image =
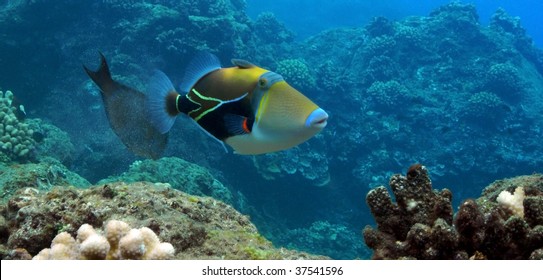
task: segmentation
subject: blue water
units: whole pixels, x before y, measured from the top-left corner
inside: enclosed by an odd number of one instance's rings
[[[540,140],[543,135],[543,34],[540,19],[543,15],[543,3],[539,1],[473,1],[479,20],[472,21],[472,10],[461,4],[448,6],[431,19],[426,17],[448,1],[291,1],[233,0],[217,1],[119,0],[97,1],[43,1],[0,1],[0,91],[11,90],[26,108],[27,116],[56,126],[68,134],[74,148],[70,151],[54,145],[49,156],[63,155],[62,164],[94,183],[106,177],[121,175],[135,160],[143,160],[127,150],[110,128],[100,93],[82,69],[83,64],[93,69],[98,67],[100,51],[107,57],[115,79],[144,92],[148,78],[154,69],[162,69],[178,86],[191,57],[203,50],[217,55],[225,67],[230,65],[230,58],[242,58],[283,75],[287,81],[327,111],[330,117],[327,127],[317,136],[293,149],[261,156],[243,156],[224,152],[223,147],[190,122],[178,120],[172,129],[165,156],[175,156],[205,167],[235,195],[233,204],[240,212],[249,215],[262,234],[278,245],[342,259],[367,258],[371,255],[363,243],[361,229],[374,222],[364,198],[371,188],[387,184],[391,174],[405,173],[411,164],[419,162],[428,167],[435,189],[451,188],[454,208],[465,199],[478,197],[484,187],[495,180],[543,171],[543,147]],[[502,24],[489,29],[490,18],[499,6],[506,10]],[[509,25],[518,16],[526,34]],[[157,170],[166,174],[181,174],[179,170]],[[274,13],[260,17],[261,12]]]
[[[328,28],[341,27],[356,27],[366,25],[373,17],[382,16],[395,20],[401,20],[409,16],[426,16],[434,9],[452,1],[440,0],[425,0],[421,1],[397,0],[382,1],[360,0],[327,1],[319,0],[301,0],[297,1],[281,0],[274,1],[258,0],[247,0],[247,9],[248,15],[254,18],[262,12],[272,12],[301,38],[305,38]],[[486,25],[495,11],[499,8],[504,8],[511,16],[520,17],[523,26],[539,48],[543,46],[543,26],[541,22],[543,15],[543,2],[536,0],[513,1],[507,0],[476,0],[478,1],[464,1],[476,5],[481,24]]]

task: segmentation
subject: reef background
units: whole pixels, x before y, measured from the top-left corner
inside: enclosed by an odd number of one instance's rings
[[[374,221],[363,199],[371,188],[389,183],[387,178],[417,161],[427,166],[434,186],[452,190],[454,207],[464,199],[479,197],[483,187],[498,179],[543,171],[543,146],[539,143],[543,133],[543,51],[535,46],[520,20],[499,9],[488,19],[481,20],[474,5],[455,2],[436,9],[426,16],[414,16],[393,20],[375,15],[367,24],[349,28],[330,29],[304,39],[299,37],[271,13],[263,13],[252,19],[246,14],[247,4],[242,0],[202,1],[50,1],[2,1],[0,22],[0,92],[10,90],[25,108],[35,144],[31,152],[22,158],[3,149],[1,178],[4,198],[25,184],[47,190],[53,185],[72,184],[82,187],[102,181],[146,181],[168,183],[173,187],[197,195],[210,195],[233,206],[239,211],[250,216],[260,233],[277,245],[341,259],[368,258],[371,253],[363,243],[360,230]],[[99,50],[105,53],[116,79],[144,91],[146,78],[153,69],[161,69],[178,85],[190,57],[200,50],[212,51],[228,67],[230,58],[243,58],[283,75],[287,81],[321,105],[330,115],[329,126],[314,139],[288,151],[255,157],[229,154],[188,121],[179,120],[171,133],[166,158],[156,161],[144,160],[131,155],[110,130],[98,91],[82,70],[81,64],[97,67]],[[14,162],[33,171],[37,173],[13,171]],[[188,176],[194,179],[190,184],[183,180]],[[42,164],[37,169],[28,164]]]

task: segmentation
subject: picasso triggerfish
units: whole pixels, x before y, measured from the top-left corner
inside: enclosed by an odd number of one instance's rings
[[[179,114],[187,115],[199,125],[209,136],[232,147],[236,153],[254,155],[278,151],[290,148],[307,140],[322,130],[326,126],[328,114],[305,96],[285,82],[279,74],[264,69],[244,60],[232,59],[233,67],[222,68],[217,57],[209,53],[200,53],[189,64],[178,92],[163,71],[154,71],[145,94],[118,83],[112,80],[104,56],[99,70],[95,72],[85,69],[93,81],[100,87],[109,121],[113,129],[127,147],[137,154],[154,158],[164,149],[168,133]],[[141,127],[130,130],[131,124]],[[128,123],[125,118],[134,118]],[[132,104],[124,104],[120,99]],[[139,142],[138,148],[133,146]]]

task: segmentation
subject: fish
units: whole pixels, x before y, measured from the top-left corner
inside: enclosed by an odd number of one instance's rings
[[[281,75],[257,66],[245,60],[232,58],[232,67],[222,67],[218,58],[211,53],[203,52],[196,55],[188,65],[178,93],[166,74],[159,70],[155,70],[149,79],[146,92],[142,92],[116,81],[112,78],[105,56],[100,52],[101,61],[98,70],[94,71],[83,65],[86,73],[99,88],[108,120],[112,129],[126,147],[135,154],[143,157],[160,158],[167,146],[169,132],[179,115],[186,115],[200,127],[206,134],[220,143],[226,148],[225,143],[233,149],[235,153],[245,155],[257,155],[289,149],[306,141],[321,131],[327,124],[328,114],[308,98],[288,84]]]
[[[227,143],[237,154],[248,155],[257,155],[289,149],[306,141],[321,131],[327,124],[328,114],[311,100],[286,82],[281,75],[257,66],[245,60],[232,58],[232,67],[223,67],[216,56],[207,52],[201,52],[194,57],[187,67],[178,92],[168,77],[161,71],[155,70],[148,84],[147,97],[147,105],[150,121],[160,133],[167,134],[180,114],[188,116],[207,134],[222,144]]]
[[[105,110],[111,128],[121,141],[130,151],[139,156],[155,159],[159,158],[163,153],[167,145],[168,139],[168,134],[161,133],[149,119],[146,109],[146,94],[112,79],[108,64],[104,55],[99,52],[101,61],[98,70],[94,71],[83,65],[84,70],[94,83],[99,87]]]

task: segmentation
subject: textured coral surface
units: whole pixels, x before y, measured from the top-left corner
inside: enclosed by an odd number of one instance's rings
[[[378,187],[368,193],[366,200],[377,223],[377,229],[368,226],[362,231],[366,244],[374,250],[373,259],[543,259],[543,175],[539,174],[497,181],[486,188],[478,200],[467,200],[462,203],[454,217],[451,202],[452,196],[450,191],[446,189],[439,191],[433,190],[427,169],[418,163],[409,168],[406,176],[395,174],[389,181],[396,202],[394,203],[385,187]],[[522,206],[526,214],[523,218],[509,206],[497,202],[497,198],[502,191],[511,192],[516,188],[523,188],[525,195]]]

